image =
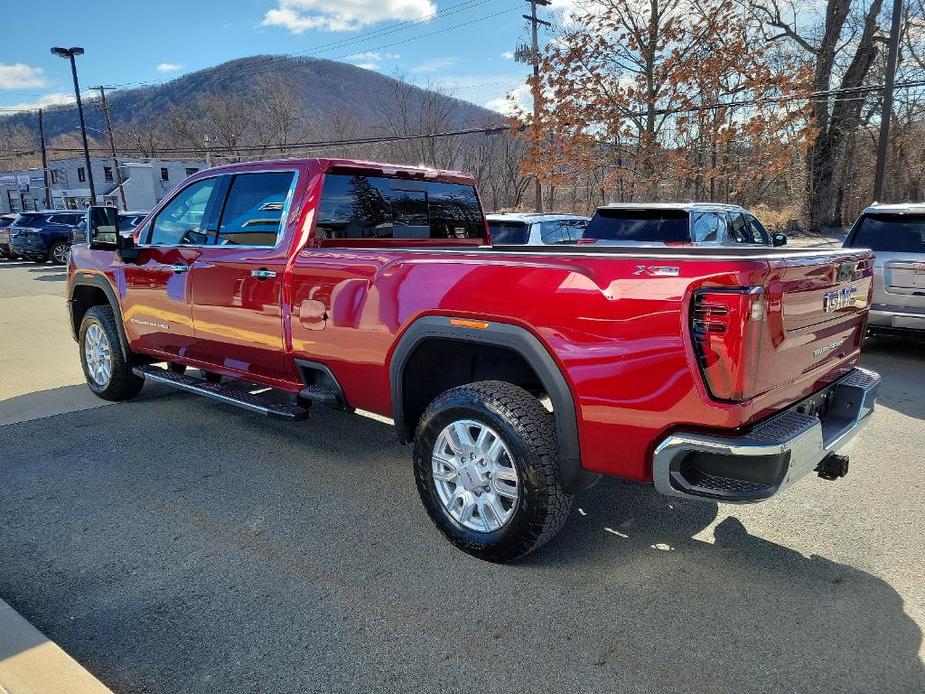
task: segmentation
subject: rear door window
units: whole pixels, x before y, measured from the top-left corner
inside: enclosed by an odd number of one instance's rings
[[[595,214],[584,233],[584,238],[602,241],[614,241],[664,243],[689,243],[691,239],[689,227],[689,214],[684,210],[640,210],[629,208],[602,208]]]
[[[693,241],[701,243],[717,242],[723,235],[725,224],[725,220],[722,215],[714,211],[700,212],[693,214]]]
[[[877,251],[925,254],[925,215],[876,214],[863,216],[856,230],[847,243],[847,247],[867,248]]]
[[[230,187],[219,223],[216,244],[221,245],[236,245],[270,247],[275,246],[282,224],[282,215],[294,176],[294,172],[283,171],[235,175]]]
[[[484,235],[483,216],[474,187],[470,185],[350,174],[326,174],[316,229],[317,238],[323,240],[346,239],[477,239]]]

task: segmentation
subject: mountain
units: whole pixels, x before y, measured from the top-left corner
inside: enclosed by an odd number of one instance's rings
[[[382,125],[384,118],[380,106],[400,88],[409,113],[419,113],[425,103],[446,114],[446,120],[461,127],[495,124],[503,120],[499,114],[471,103],[402,82],[380,73],[344,63],[320,59],[262,55],[238,59],[182,76],[164,83],[140,88],[114,90],[108,93],[114,130],[130,122],[142,127],[163,121],[166,114],[176,107],[188,109],[192,115],[201,115],[204,97],[221,96],[256,98],[266,93],[266,80],[271,80],[294,96],[304,118],[315,118],[335,112],[361,129]],[[45,112],[46,139],[78,130],[76,112],[73,107],[51,108]],[[84,104],[86,123],[91,128],[103,130],[105,123],[97,98]],[[25,113],[3,118],[4,122],[37,130],[35,113]]]

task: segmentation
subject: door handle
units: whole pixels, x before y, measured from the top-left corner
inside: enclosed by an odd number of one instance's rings
[[[251,270],[251,276],[259,280],[263,280],[275,278],[277,275],[276,271],[272,271],[265,269]]]
[[[181,274],[189,271],[189,266],[184,264],[174,264],[169,266],[172,271],[176,274]]]

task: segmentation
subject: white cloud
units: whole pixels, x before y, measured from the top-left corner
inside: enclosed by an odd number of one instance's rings
[[[41,88],[46,86],[47,82],[44,76],[41,68],[33,67],[22,63],[10,64],[6,64],[0,63],[0,89]]]
[[[514,52],[512,51],[506,51],[501,54],[502,59],[503,58],[509,60],[513,60],[514,58]]]
[[[514,106],[518,107],[523,110],[529,110],[532,106],[532,97],[529,85],[523,84],[508,92],[508,94],[490,100],[484,104],[485,108],[507,115],[511,115],[515,110]],[[514,104],[510,103],[513,98]]]
[[[378,70],[381,66],[382,62],[388,60],[395,60],[401,57],[396,53],[386,53],[369,51],[353,54],[346,59],[358,67],[370,70]]]
[[[428,73],[439,72],[458,63],[458,59],[454,58],[436,58],[434,59],[428,60],[412,68],[411,71],[417,73]]]
[[[383,21],[395,20],[428,19],[436,13],[436,4],[431,0],[277,0],[278,7],[267,11],[262,22],[262,26],[279,26],[288,29],[291,33],[300,34],[307,30],[316,29],[331,31],[350,31]]]
[[[180,70],[184,67],[182,64],[166,63],[160,63],[156,68],[158,72],[165,73],[174,72]]]

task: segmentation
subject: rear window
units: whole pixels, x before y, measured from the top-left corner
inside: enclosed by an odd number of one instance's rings
[[[863,216],[855,233],[847,245],[851,247],[869,248],[875,251],[918,253],[925,253],[925,215],[909,215],[882,214]]]
[[[33,226],[43,223],[43,215],[35,214],[21,214],[16,220],[16,226]]]
[[[491,232],[493,244],[502,245],[526,244],[529,239],[529,225],[523,222],[505,221],[489,221],[489,227]]]
[[[584,238],[602,241],[654,242],[675,243],[690,243],[688,215],[684,210],[657,210],[611,209],[605,208],[597,210],[584,234]]]
[[[477,239],[484,236],[484,219],[474,187],[470,185],[348,174],[326,174],[319,212],[316,235],[320,239]]]

